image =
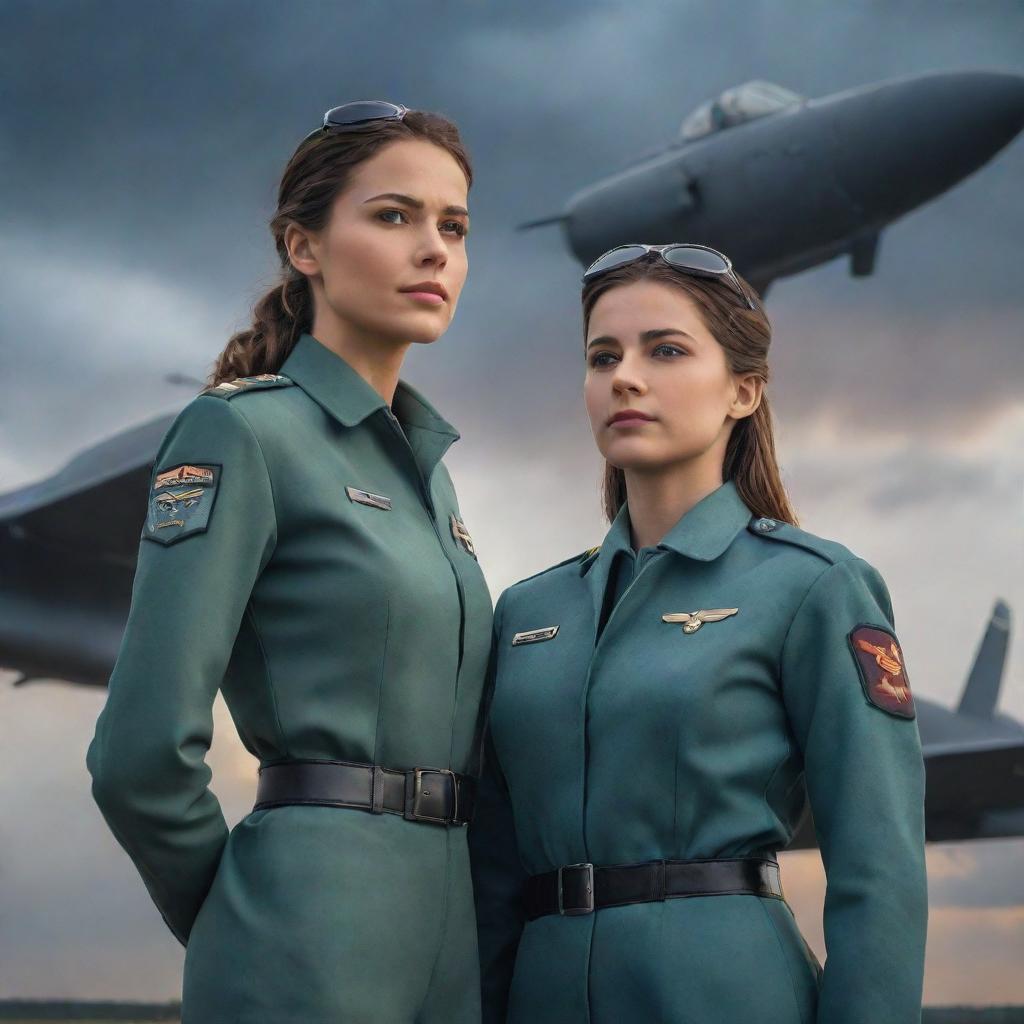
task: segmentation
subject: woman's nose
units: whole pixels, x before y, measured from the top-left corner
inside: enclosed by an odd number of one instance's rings
[[[646,390],[642,377],[628,361],[622,360],[618,364],[612,379],[612,387],[617,393],[629,390],[642,393]]]
[[[444,240],[437,230],[429,230],[424,236],[419,254],[420,262],[424,264],[430,263],[442,268],[447,262],[448,250]]]

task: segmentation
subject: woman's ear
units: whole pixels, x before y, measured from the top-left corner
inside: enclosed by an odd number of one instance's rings
[[[317,241],[312,233],[294,223],[290,223],[285,229],[284,236],[284,243],[289,255],[290,260],[295,269],[307,276],[313,276],[321,270],[317,256],[318,246]]]
[[[763,393],[764,381],[761,377],[754,373],[734,377],[736,390],[729,414],[734,419],[746,418],[754,413],[760,404]]]

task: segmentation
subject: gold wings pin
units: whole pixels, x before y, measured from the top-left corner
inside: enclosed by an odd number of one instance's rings
[[[690,613],[667,613],[662,616],[663,621],[669,623],[681,623],[683,632],[689,634],[696,632],[705,622],[713,622],[722,620],[738,613],[739,608],[724,608],[718,609],[702,610]]]

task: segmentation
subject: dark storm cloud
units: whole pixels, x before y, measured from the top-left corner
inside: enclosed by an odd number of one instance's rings
[[[884,453],[873,451],[866,445],[860,451],[857,437],[851,436],[840,442],[833,441],[810,453],[798,451],[783,459],[784,468],[796,474],[799,483],[790,489],[794,497],[828,494],[832,497],[845,496],[867,516],[887,518],[895,514],[924,514],[927,510],[941,507],[948,513],[960,511],[969,513],[982,505],[1003,509],[1020,508],[1020,464],[1007,465],[1004,453],[985,454],[974,450],[968,455],[929,447],[916,441],[907,443],[895,451]],[[868,441],[878,434],[863,434],[860,441]]]
[[[1012,4],[832,8],[809,15],[801,5],[650,3],[639,18],[630,4],[547,2],[516,11],[469,1],[432,4],[169,4],[140,10],[133,4],[5,4],[0,29],[7,44],[0,80],[6,101],[1,131],[8,186],[2,212],[10,259],[23,259],[24,243],[35,243],[37,293],[23,289],[21,307],[3,317],[4,348],[17,343],[20,374],[51,379],[55,358],[72,346],[90,356],[92,336],[70,338],[50,316],[63,288],[46,255],[60,255],[63,275],[100,267],[111,280],[143,270],[182,294],[177,346],[152,338],[147,316],[97,297],[95,320],[108,318],[137,340],[130,355],[148,379],[147,398],[168,404],[188,396],[159,384],[163,371],[203,371],[273,275],[276,263],[267,229],[277,178],[292,147],[329,104],[358,95],[388,95],[454,116],[475,154],[473,268],[458,319],[445,343],[461,370],[455,379],[450,358],[412,363],[441,393],[473,394],[499,373],[519,382],[535,424],[557,411],[578,380],[578,270],[555,229],[516,235],[516,222],[559,209],[569,193],[670,138],[689,109],[724,88],[751,77],[769,77],[812,97],[895,75],[971,66],[1024,70],[1018,46],[1024,13]],[[867,410],[901,422],[942,409],[944,417],[970,416],[1010,399],[1024,364],[1019,333],[1021,280],[1015,245],[1024,228],[1024,205],[1017,201],[1024,147],[1019,140],[969,181],[894,227],[883,239],[876,279],[852,282],[839,264],[778,284],[770,302],[778,327],[778,391],[797,420],[830,404],[853,422]],[[0,382],[0,408],[9,408],[17,435],[30,413]],[[123,403],[123,420],[140,413],[122,384],[108,400]],[[108,367],[129,355],[122,349],[101,351]],[[72,395],[69,414],[94,422]],[[206,310],[198,332],[188,306]],[[492,426],[512,430],[508,413]],[[97,385],[84,369],[77,384]]]
[[[951,502],[965,499],[969,501],[978,493],[991,494],[994,499],[1008,502],[1016,497],[1017,487],[997,487],[998,469],[990,464],[975,462],[961,462],[929,452],[911,451],[885,461],[875,476],[867,496],[867,504],[875,513],[886,514],[908,507],[948,507]]]

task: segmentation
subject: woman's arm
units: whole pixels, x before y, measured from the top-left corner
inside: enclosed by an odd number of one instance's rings
[[[475,812],[468,836],[476,907],[481,973],[483,1024],[501,1024],[506,1018],[509,991],[519,941],[525,922],[522,899],[526,875],[518,854],[511,801],[488,728],[486,734],[482,775],[479,783]],[[496,666],[504,597],[503,593],[495,608],[492,650],[484,699],[489,699],[496,681]]]
[[[260,446],[243,414],[226,399],[208,395],[196,398],[180,413],[161,444],[150,485],[149,510],[140,546],[129,617],[109,686],[108,696],[87,755],[93,795],[115,837],[134,861],[150,894],[172,932],[184,945],[214,876],[228,832],[218,800],[208,788],[211,773],[204,760],[213,735],[212,709],[254,584],[276,543],[276,522],[270,481]]]
[[[924,846],[924,763],[903,656],[895,636],[889,594],[879,573],[865,561],[855,558],[832,564],[812,583],[793,619],[781,655],[782,696],[803,757],[807,789],[827,878],[824,924],[827,957],[821,984],[818,1019],[823,1024],[870,1021],[904,1024],[920,1020],[927,913],[927,897]]]

